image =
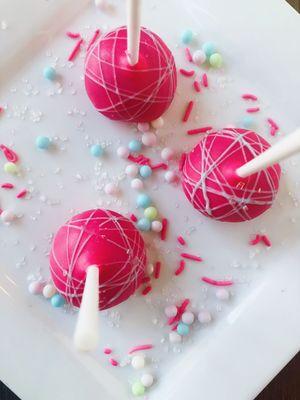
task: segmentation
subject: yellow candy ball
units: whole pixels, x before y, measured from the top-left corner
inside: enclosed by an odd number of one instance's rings
[[[144,215],[147,219],[152,220],[153,220],[157,217],[158,213],[156,208],[152,206],[148,207],[144,210]]]
[[[4,171],[7,173],[15,175],[18,173],[18,168],[15,163],[10,162],[8,162],[4,164]]]

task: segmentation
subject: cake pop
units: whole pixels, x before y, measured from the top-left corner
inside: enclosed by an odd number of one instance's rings
[[[195,208],[205,215],[220,221],[239,222],[253,219],[260,215],[272,205],[278,190],[281,171],[280,166],[276,163],[268,168],[244,174],[239,174],[241,167],[268,149],[270,145],[267,141],[254,132],[242,129],[222,129],[224,130],[206,135],[195,147],[191,152],[184,156],[182,172],[182,185],[186,196]]]
[[[128,0],[128,22],[127,26],[120,27],[108,33],[95,42],[87,54],[85,64],[85,85],[88,96],[98,111],[107,117],[113,120],[136,122],[150,122],[160,117],[170,105],[173,99],[177,83],[176,69],[173,55],[167,46],[159,36],[144,27],[140,28],[139,21],[139,0]]]

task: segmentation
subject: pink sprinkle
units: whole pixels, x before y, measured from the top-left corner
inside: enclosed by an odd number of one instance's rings
[[[138,219],[137,218],[134,214],[131,214],[130,217],[131,221],[136,222],[137,222]]]
[[[200,83],[196,80],[195,80],[193,84],[194,88],[196,92],[200,93],[201,91]]]
[[[108,355],[112,353],[112,349],[110,348],[104,348],[103,352],[105,352],[103,353]]]
[[[184,260],[180,260],[180,264],[178,268],[176,269],[175,274],[177,276],[179,275],[184,271],[185,267],[185,262]]]
[[[150,159],[146,157],[141,154],[138,156],[134,156],[130,154],[128,157],[128,161],[129,160],[140,165],[149,165],[150,161]]]
[[[132,354],[132,353],[144,350],[148,350],[153,348],[153,345],[151,344],[144,344],[146,345],[142,345],[136,346],[129,350],[128,354]]]
[[[173,331],[177,330],[178,324],[177,322],[171,329]]]
[[[255,113],[260,111],[260,108],[258,107],[254,107],[246,109],[247,112],[250,113]]]
[[[204,73],[202,77],[202,82],[203,86],[207,88],[208,86],[208,78],[206,73]]]
[[[269,118],[267,120],[270,125],[270,134],[271,136],[275,136],[275,135],[278,131],[279,130],[279,126],[277,124],[273,119]]]
[[[182,245],[186,245],[186,242],[182,236],[181,235],[177,237],[177,239],[178,243]]]
[[[1,114],[4,110],[4,108],[0,106],[0,112]]]
[[[207,127],[195,128],[197,129],[188,130],[187,133],[189,135],[193,135],[201,133],[207,133],[207,132],[212,130],[214,128],[211,126],[205,126]]]
[[[192,70],[179,69],[179,71],[183,76],[187,77],[191,77],[196,73],[194,72],[196,71]]]
[[[142,294],[142,295],[146,296],[152,289],[151,285],[147,286],[143,289]]]
[[[261,239],[261,235],[257,234],[256,235],[252,240],[250,240],[249,244],[251,245],[255,245],[259,243]]]
[[[149,276],[145,276],[142,280],[142,283],[146,283],[150,282],[151,278]]]
[[[187,46],[185,49],[185,53],[187,61],[192,62],[193,62],[193,59],[189,48]]]
[[[100,33],[100,31],[98,28],[94,33],[94,34],[88,45],[87,50],[88,51],[95,42],[97,39]]]
[[[181,257],[183,257],[183,258],[199,262],[201,262],[204,260],[201,257],[197,256],[187,253],[181,253]]]
[[[19,158],[17,154],[12,150],[10,149],[6,146],[2,144],[0,146],[0,151],[1,149],[3,153],[6,158],[9,162],[15,163],[17,162]]]
[[[270,129],[270,134],[271,136],[275,136],[278,131],[275,127],[272,126]]]
[[[66,34],[68,37],[73,39],[80,38],[80,34],[79,33],[75,33],[68,31],[67,30]]]
[[[182,153],[179,163],[178,169],[180,170],[178,171],[182,171],[183,169],[184,164],[187,156],[186,153]]]
[[[202,277],[201,279],[202,281],[214,286],[231,286],[233,283],[233,281],[229,280],[215,280],[208,277]]]
[[[112,366],[118,366],[119,365],[118,361],[112,358],[110,358],[109,361]]]
[[[166,240],[167,229],[168,225],[168,220],[165,218],[163,218],[162,221],[162,229],[160,235],[162,241]]]
[[[190,300],[189,299],[185,299],[182,304],[178,307],[177,306],[178,311],[176,315],[176,316],[169,318],[168,323],[168,325],[172,325],[176,322],[179,321],[182,315],[186,309],[190,302]]]
[[[265,235],[263,235],[261,236],[261,240],[267,247],[271,247],[271,243],[270,239]]]
[[[246,93],[247,94],[243,94],[242,97],[243,99],[248,100],[256,101],[258,100],[257,96],[256,96],[252,94]]]
[[[182,122],[187,122],[189,118],[193,108],[194,104],[194,102],[193,101],[189,101],[185,110],[184,117],[183,115]]]
[[[161,261],[160,263],[159,261],[155,263],[154,273],[154,277],[155,279],[159,279],[160,275],[161,265]]]
[[[8,189],[13,189],[14,187],[14,185],[10,183],[3,183],[1,186],[1,188]]]
[[[150,163],[150,166],[152,170],[163,169],[165,170],[168,169],[168,165],[164,163],[157,163],[159,164],[151,165]]]
[[[81,38],[76,44],[74,48],[68,58],[68,61],[73,61],[76,57],[80,50],[81,46],[81,44],[85,41]]]
[[[16,198],[20,199],[18,198],[24,198],[26,196],[27,192],[27,191],[28,190],[24,189],[18,193],[16,197]]]

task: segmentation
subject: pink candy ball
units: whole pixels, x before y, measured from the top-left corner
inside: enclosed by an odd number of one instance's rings
[[[177,81],[175,62],[171,52],[163,41],[156,34],[145,28],[141,28],[139,59],[137,65],[129,66],[126,53],[127,47],[127,27],[120,27],[101,37],[88,51],[85,64],[85,85],[88,96],[98,111],[110,119],[135,122],[150,122],[161,116],[170,105],[174,97]]]
[[[175,151],[172,149],[167,147],[165,148],[161,151],[161,157],[164,161],[168,161],[175,157]]]
[[[154,133],[150,132],[149,132],[142,134],[142,143],[146,146],[147,146],[151,147],[156,145],[157,141],[157,137]]]
[[[97,209],[86,211],[73,217],[64,225],[58,231],[55,235],[50,255],[50,270],[53,282],[58,292],[65,297],[67,301],[75,306],[80,306],[86,275],[86,269],[92,265],[97,265],[99,269],[99,310],[107,309],[124,301],[136,291],[145,275],[146,263],[146,255],[144,242],[140,234],[131,221],[114,211]]]
[[[252,159],[270,147],[269,143],[256,133],[242,129],[225,129],[221,131],[212,133],[206,136],[197,144],[193,150],[182,158],[182,183],[185,194],[188,199],[196,209],[205,215],[220,221],[235,222],[250,220],[257,217],[271,207],[278,190],[281,170],[278,164],[245,178],[241,178],[235,173],[236,169]]]

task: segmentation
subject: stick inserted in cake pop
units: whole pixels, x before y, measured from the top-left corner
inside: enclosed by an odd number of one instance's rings
[[[129,64],[133,66],[137,64],[139,59],[140,33],[140,16],[141,0],[127,0],[127,56]]]
[[[295,154],[300,151],[300,127],[297,130],[282,139],[262,153],[245,164],[237,169],[236,172],[239,177],[243,178],[253,174],[277,163]]]
[[[84,290],[82,297],[77,323],[74,335],[74,344],[77,349],[83,351],[91,351],[97,349],[99,342],[99,314],[98,310],[99,298],[99,269],[97,265],[92,265],[87,268],[86,273],[86,278]]]

